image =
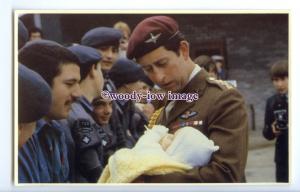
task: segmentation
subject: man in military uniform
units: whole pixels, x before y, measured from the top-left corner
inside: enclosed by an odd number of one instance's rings
[[[69,171],[68,154],[63,128],[53,121],[67,118],[71,108],[71,104],[76,101],[81,94],[79,86],[80,76],[80,71],[78,58],[74,54],[64,47],[56,42],[44,40],[28,42],[19,52],[18,57],[20,62],[30,69],[38,73],[48,84],[51,88],[51,92],[52,96],[50,109],[42,118],[37,121],[35,131],[32,137],[20,148],[18,156],[19,160],[18,175],[20,183],[61,183],[68,182]],[[43,110],[45,103],[39,107]],[[36,108],[32,107],[28,112]]]
[[[207,72],[203,70],[192,61],[189,55],[189,43],[185,40],[178,27],[176,21],[169,17],[163,16],[155,16],[146,19],[139,23],[134,30],[130,38],[128,48],[127,57],[131,59],[135,59],[142,67],[149,78],[163,90],[179,93],[194,93],[198,94],[198,100],[191,102],[187,102],[183,100],[170,101],[161,109],[155,112],[150,124],[161,124],[167,126],[172,134],[183,126],[190,126],[199,130],[220,147],[220,150],[214,153],[211,160],[206,166],[196,167],[185,173],[174,173],[156,176],[143,176],[140,181],[152,183],[190,182],[245,182],[245,168],[247,156],[248,125],[247,116],[244,100],[241,95],[237,90],[222,81],[218,81],[208,76]]]
[[[101,55],[96,49],[81,45],[76,45],[68,48],[71,52],[77,56],[80,62],[80,72],[81,78],[80,85],[83,95],[72,105],[70,114],[67,119],[57,122],[64,127],[69,154],[70,174],[70,182],[96,182],[100,175],[104,166],[103,158],[104,154],[103,146],[107,144],[106,135],[102,128],[94,120],[92,114],[93,110],[92,101],[95,97],[99,96],[103,86],[103,79],[100,62],[101,60]]]
[[[117,60],[119,56],[119,51],[120,41],[122,37],[122,34],[120,30],[109,27],[104,27],[102,26],[91,29],[84,34],[81,40],[81,44],[87,46],[92,47],[98,50],[102,57],[101,64],[101,68],[104,79],[104,85],[103,89],[111,92],[115,92],[117,91],[115,86],[108,74],[108,73],[113,66]],[[122,125],[122,121],[121,123],[117,112],[117,106],[116,101],[112,101],[112,109],[113,109],[111,117],[112,121],[110,121],[110,127],[117,132],[121,133],[120,129],[120,125]],[[118,134],[118,138],[125,138],[123,139],[118,139],[118,143],[119,147],[126,147],[126,136],[122,134]]]

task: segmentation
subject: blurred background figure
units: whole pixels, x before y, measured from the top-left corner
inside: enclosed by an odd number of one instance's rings
[[[226,78],[226,72],[224,68],[224,57],[220,55],[214,55],[211,57],[213,61],[214,61],[216,66],[218,79],[225,80]]]
[[[209,74],[209,76],[213,77],[217,79],[218,79],[218,73],[217,68],[215,63],[212,59],[212,58],[206,55],[202,55],[198,56],[195,60],[194,58],[194,62],[200,66],[200,67],[205,69]]]
[[[120,30],[122,33],[123,34],[121,39],[120,41],[119,56],[122,57],[126,57],[126,53],[128,45],[128,41],[131,33],[131,30],[128,24],[122,21],[118,21],[118,22],[114,24],[113,28]]]
[[[288,165],[289,161],[288,144],[288,61],[284,60],[283,61],[279,61],[272,65],[270,72],[272,82],[276,92],[275,94],[267,99],[266,107],[265,112],[265,125],[263,131],[263,135],[266,139],[271,140],[276,139],[275,152],[276,174],[276,182],[289,182],[289,170]]]
[[[43,38],[43,31],[39,28],[34,26],[30,28],[29,29],[29,41],[38,40],[44,39]]]

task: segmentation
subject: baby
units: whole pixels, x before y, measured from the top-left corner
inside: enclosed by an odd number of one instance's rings
[[[196,166],[203,166],[209,163],[212,153],[218,150],[220,148],[214,145],[213,141],[210,140],[199,131],[197,129],[190,127],[182,127],[173,134],[168,134],[169,129],[164,126],[156,125],[151,129],[147,129],[139,139],[134,147],[130,149],[124,148],[117,151],[109,158],[108,164],[104,169],[98,182],[103,183],[120,183],[143,182],[141,175],[161,175],[174,172],[184,172]]]
[[[189,165],[193,167],[206,165],[210,161],[212,153],[218,150],[220,146],[215,146],[213,141],[209,139],[203,134],[198,130],[192,127],[184,127],[179,129],[173,134],[169,134],[168,129],[164,126],[160,125],[156,125],[151,129],[147,129],[144,134],[139,140],[136,146],[144,147],[151,146],[155,145],[160,147],[173,159],[179,162]]]

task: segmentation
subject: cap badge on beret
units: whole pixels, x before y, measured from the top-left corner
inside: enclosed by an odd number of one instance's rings
[[[150,38],[146,40],[145,39],[145,43],[154,43],[155,44],[160,36],[161,36],[161,33],[156,34],[158,35],[152,35],[154,34],[150,33]]]

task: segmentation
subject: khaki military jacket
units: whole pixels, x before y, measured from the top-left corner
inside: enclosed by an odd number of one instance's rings
[[[178,183],[199,182],[203,183],[220,182],[224,183],[231,182],[245,182],[245,167],[247,158],[248,144],[248,124],[247,113],[243,97],[237,90],[225,82],[213,79],[208,76],[207,72],[202,70],[187,84],[182,93],[198,93],[199,99],[189,103],[185,101],[177,101],[169,113],[168,119],[165,114],[164,108],[159,112],[155,113],[151,123],[164,125],[170,128],[170,132],[173,133],[181,127],[187,126],[191,126],[199,130],[221,148],[213,154],[211,160],[208,165],[201,167],[196,167],[185,173],[173,173],[165,175],[153,176],[144,176],[145,182],[154,183]]]

